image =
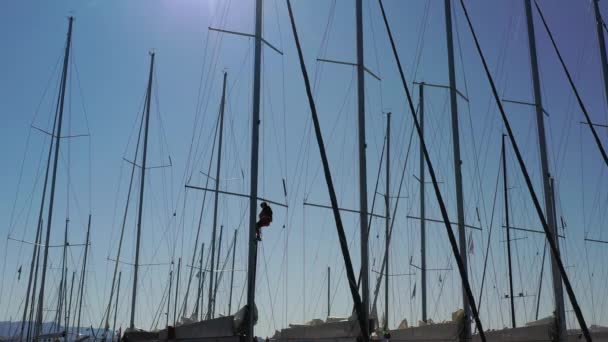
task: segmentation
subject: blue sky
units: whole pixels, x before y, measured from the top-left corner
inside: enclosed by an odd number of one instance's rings
[[[49,139],[30,125],[49,130],[69,14],[75,15],[73,61],[65,130],[90,137],[63,140],[51,242],[61,243],[66,217],[70,219],[70,243],[84,242],[87,215],[92,213],[92,243],[83,320],[97,327],[108,296],[112,265],[106,258],[115,256],[130,168],[123,158],[132,159],[147,77],[150,49],[157,51],[156,82],[151,121],[149,166],[172,164],[172,168],[152,169],[146,182],[142,263],[162,265],[142,267],[136,326],[149,329],[164,293],[171,259],[189,266],[203,193],[184,189],[185,183],[203,186],[208,166],[221,89],[222,70],[229,72],[221,188],[238,192],[248,192],[252,64],[252,39],[209,32],[208,26],[253,33],[253,1],[185,0],[81,1],[4,1],[0,17],[0,37],[5,53],[0,56],[0,109],[4,123],[0,127],[0,144],[5,167],[0,169],[2,236],[32,241],[40,198],[40,173]],[[266,0],[264,8],[264,38],[284,52],[283,57],[265,47],[263,57],[260,196],[289,203],[289,211],[275,207],[275,223],[265,231],[259,263],[257,291],[260,314],[258,333],[266,336],[290,323],[325,316],[326,267],[332,267],[332,315],[348,316],[351,306],[331,212],[301,205],[303,201],[328,204],[328,199],[284,1]],[[588,323],[608,324],[604,290],[606,246],[584,242],[583,238],[605,239],[606,169],[587,129],[579,124],[583,118],[536,12],[535,20],[551,165],[558,185],[558,214],[567,224],[563,246],[568,271]],[[484,324],[492,329],[508,325],[507,286],[501,186],[492,215],[498,171],[502,125],[459,3],[453,2],[458,87],[470,100],[459,100],[466,221],[484,228],[470,234],[475,249],[469,258],[473,292],[479,294],[485,249],[492,220],[491,255],[481,311]],[[340,205],[356,209],[358,204],[356,101],[356,79],[353,67],[316,62],[316,57],[355,62],[354,6],[352,1],[293,1],[296,20],[314,90]],[[365,64],[383,80],[366,77],[366,108],[370,207],[384,137],[385,111],[393,111],[391,193],[395,196],[406,158],[412,123],[376,1],[364,0]],[[502,98],[532,102],[532,93],[523,4],[519,1],[467,1],[467,5]],[[409,82],[448,83],[443,1],[389,1],[384,2]],[[608,122],[591,2],[539,1],[594,122]],[[419,264],[419,222],[406,217],[419,215],[418,158],[418,143],[413,137],[391,250],[390,326],[395,326],[404,318],[412,325],[420,319],[419,272],[409,264]],[[428,224],[428,267],[452,270],[429,273],[429,316],[436,321],[447,319],[461,304],[459,280],[442,225]],[[448,99],[445,90],[425,89],[427,140],[452,221],[456,214]],[[543,244],[541,235],[516,232],[514,246],[515,290],[530,296],[517,300],[518,324],[533,320]],[[17,281],[17,268],[27,269],[32,246],[5,239],[0,307],[7,308],[0,319],[14,321],[19,314],[27,279],[26,272]],[[219,206],[219,223],[225,226],[224,237],[238,230],[233,307],[243,304],[246,261],[246,201],[222,195]],[[542,197],[535,123],[532,108],[505,104],[538,195]],[[509,158],[512,225],[536,229],[540,226],[511,150]],[[118,326],[128,324],[132,269],[123,264]],[[382,254],[384,221],[374,219],[370,239],[371,269],[377,272]],[[343,214],[355,267],[359,267],[358,215]],[[122,260],[132,262],[136,216],[130,209]],[[208,249],[213,216],[208,196],[201,233]],[[543,281],[540,316],[552,312],[551,286]],[[228,277],[220,285],[216,312],[227,312]],[[68,269],[80,270],[82,248],[72,246]],[[54,305],[59,272],[50,270],[50,279],[49,309]],[[433,192],[427,189],[427,216],[440,218]],[[59,248],[50,252],[50,263],[56,268],[60,261]],[[384,212],[381,197],[377,197],[374,212]],[[604,145],[608,143],[605,129],[598,129]],[[286,180],[288,197],[285,201],[281,179]],[[569,326],[576,327],[573,314],[568,312]],[[383,171],[378,191],[385,192]],[[222,261],[229,245],[223,238]],[[379,311],[385,307],[381,290]]]

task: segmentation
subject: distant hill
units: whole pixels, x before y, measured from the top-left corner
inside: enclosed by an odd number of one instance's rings
[[[21,322],[16,322],[0,321],[0,340],[13,336],[19,333],[20,326]],[[49,333],[54,323],[46,322],[43,325],[43,333]],[[83,327],[79,330],[84,334],[90,334],[90,327]],[[99,336],[103,331],[95,328],[95,335]],[[76,328],[69,327],[70,331]],[[28,322],[24,328],[27,329]]]

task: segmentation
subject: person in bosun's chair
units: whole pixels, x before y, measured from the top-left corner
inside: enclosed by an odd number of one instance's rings
[[[271,208],[266,202],[262,202],[260,205],[262,209],[259,214],[259,219],[257,223],[256,224],[256,237],[257,241],[261,241],[261,228],[269,226],[272,221],[273,213]]]

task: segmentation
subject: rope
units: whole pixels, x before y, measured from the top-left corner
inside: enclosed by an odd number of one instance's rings
[[[591,131],[596,144],[602,156],[604,162],[608,167],[608,156],[602,145],[598,135],[588,113],[584,104],[580,96],[572,78],[567,68],[559,50],[554,39],[551,31],[537,2],[535,0],[535,5],[548,35],[564,71],[566,75],[570,85],[577,99],[579,105],[585,117],[587,123]]]

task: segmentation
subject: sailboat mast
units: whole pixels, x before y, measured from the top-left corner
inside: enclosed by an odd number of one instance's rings
[[[202,297],[203,283],[205,272],[203,269],[203,260],[205,245],[203,241],[201,248],[199,264],[199,273],[198,286],[195,309],[193,315],[198,320],[201,315],[203,310],[202,305]],[[199,317],[199,313],[201,314]]]
[[[235,263],[236,242],[237,236],[237,231],[235,228],[233,242],[232,257],[231,278],[230,283],[229,298],[228,311],[228,315],[231,315],[232,311],[231,312],[232,304],[233,285],[234,283],[234,275],[235,269],[234,271]]]
[[[116,301],[114,311],[114,316],[112,330],[112,340],[114,339],[115,329],[116,325],[118,308],[119,294],[120,290],[121,276],[122,272],[119,272],[118,276],[118,280],[116,290]]]
[[[139,262],[140,246],[142,223],[143,206],[144,198],[144,191],[147,155],[147,147],[150,113],[150,107],[152,88],[155,53],[151,51],[150,56],[150,62],[149,77],[146,97],[145,120],[144,134],[143,153],[141,167],[139,202],[137,230],[133,282],[132,297],[130,321],[130,328],[135,329],[135,319],[136,305],[137,287]]]
[[[138,156],[142,130],[144,120],[142,119],[139,129],[133,162],[131,168],[130,178],[125,207],[122,219],[120,236],[115,260],[109,299],[105,315],[105,320],[104,331],[102,335],[102,339],[105,339],[109,328],[110,313],[114,294],[116,281],[124,237],[125,227],[130,205],[130,201],[132,194],[136,165],[136,161]]]
[[[427,293],[426,256],[426,230],[425,223],[426,225],[425,216],[425,167],[423,146],[422,141],[424,141],[424,82],[419,83],[419,116],[421,136],[419,163],[420,201],[420,223],[421,245],[421,293],[422,315],[422,321],[426,323],[427,321]]]
[[[53,168],[51,180],[51,184],[47,222],[46,236],[45,240],[40,292],[39,295],[35,334],[37,337],[41,332],[44,307],[44,294],[48,261],[48,257],[53,210],[55,194],[57,171],[61,138],[61,131],[62,127],[66,88],[72,35],[73,17],[68,17],[69,24],[64,56],[62,75],[57,112],[57,131],[55,137],[55,146]]]
[[[503,134],[502,139],[502,149],[501,147],[502,155],[503,179],[504,202],[506,226],[506,241],[507,247],[508,269],[509,280],[510,296],[511,316],[512,324],[512,328],[516,328],[513,283],[512,269],[511,246],[510,230],[509,211],[508,186],[507,173],[506,155],[505,142],[506,135]]]
[[[604,89],[606,96],[608,102],[608,59],[606,51],[605,39],[603,29],[603,20],[599,8],[599,0],[593,0],[596,23],[597,36],[602,68],[604,85]]]
[[[357,61],[357,88],[358,110],[358,145],[359,167],[359,176],[360,226],[361,268],[362,272],[361,293],[363,309],[362,312],[362,320],[369,325],[369,259],[367,219],[368,211],[367,188],[366,136],[365,129],[365,86],[364,63],[363,6],[362,0],[356,0],[356,39]],[[369,340],[369,336],[363,336],[364,342]]]
[[[213,303],[211,317],[215,317],[216,298],[218,287],[219,279],[220,272],[218,272],[220,269],[220,263],[221,249],[223,233],[223,225],[220,226],[220,231],[218,243],[218,247],[217,260],[215,267],[212,264],[212,268],[215,268],[216,271],[215,276],[215,285],[214,292],[212,296]]]
[[[454,52],[452,28],[452,23],[451,0],[444,0],[446,27],[449,80],[449,86],[451,113],[452,138],[453,148],[456,195],[457,218],[460,256],[462,260],[464,268],[464,272],[463,276],[468,278],[468,270],[467,251],[464,210],[464,202],[462,182],[462,164],[460,150],[459,125],[455,68],[454,63]],[[465,326],[464,335],[468,341],[471,337],[471,327],[470,322],[471,314],[471,310],[468,297],[463,285],[463,306],[465,318]]]
[[[386,161],[386,180],[385,209],[386,213],[385,224],[385,267],[384,271],[385,281],[385,307],[384,331],[387,331],[388,327],[389,307],[389,266],[390,222],[390,150],[390,139],[391,117],[391,113],[387,112],[386,144],[387,148]]]
[[[35,302],[37,285],[39,272],[41,250],[40,250],[42,238],[42,229],[44,225],[41,217],[43,212],[41,211],[40,215],[39,227],[40,231],[36,242],[37,246],[36,245],[37,251],[35,257],[34,273],[34,277],[32,286],[31,291],[31,299],[29,312],[27,322],[29,322],[27,325],[27,329],[26,342],[30,339],[31,334],[35,328],[33,324],[36,304]],[[41,210],[43,210],[44,204],[42,201],[41,206]],[[48,171],[47,176],[48,178]],[[47,167],[48,170],[48,164]]]
[[[329,318],[331,314],[331,270],[329,266],[327,268],[327,317]]]
[[[169,319],[171,303],[172,286],[173,274],[173,269],[171,269],[169,273],[169,285],[167,299],[166,319],[166,323],[165,327],[168,327],[169,325]],[[173,263],[171,263],[171,266],[173,266]]]
[[[83,263],[80,282],[78,304],[77,323],[76,327],[77,331],[77,336],[80,332],[80,327],[82,307],[84,290],[85,285],[88,250],[90,242],[91,213],[89,214],[88,221],[86,238],[85,243],[85,247]]]
[[[48,178],[48,173],[50,161],[50,150],[49,153],[49,160],[47,163],[44,189],[43,191],[43,195],[37,229],[35,241],[35,245],[33,247],[33,252],[28,279],[28,284],[26,292],[25,303],[23,310],[23,317],[20,326],[20,330],[19,339],[22,340],[26,322],[26,318],[28,313],[30,298],[30,293],[35,293],[35,283],[32,289],[32,277],[36,278],[37,274],[37,271],[35,276],[33,271],[38,267],[36,262],[38,258],[40,246],[40,238],[42,226],[41,219],[43,209],[44,205],[44,194],[46,191],[46,182]],[[31,324],[28,324],[28,335],[30,328]],[[32,302],[35,300],[32,298]]]
[[[62,305],[61,302],[61,298],[63,290],[63,285],[64,279],[60,279],[58,291],[58,301],[57,308],[55,311],[55,318],[52,325],[55,329],[55,333],[60,331],[61,317],[61,309]]]
[[[64,308],[66,299],[67,287],[67,271],[66,267],[67,255],[68,235],[69,219],[66,218],[65,224],[63,250],[62,254],[61,279],[58,298],[57,317],[57,332],[61,331],[61,323],[64,313]],[[66,329],[68,325],[66,321]]]
[[[177,276],[176,283],[176,289],[174,305],[173,324],[175,326],[177,322],[177,305],[179,293],[179,288],[181,269],[181,256],[178,260]]]
[[[533,18],[530,0],[524,0],[526,15],[532,78],[535,103],[538,138],[540,153],[544,197],[545,203],[545,215],[550,233],[553,237],[558,253],[559,251],[559,244],[551,201],[550,182],[551,173],[549,169],[543,111],[543,106],[540,83]],[[562,281],[556,258],[552,256],[551,261],[552,280],[553,286],[557,326],[558,340],[562,341],[566,339],[566,325]]]
[[[76,271],[73,271],[72,276],[70,288],[70,293],[68,306],[67,307],[66,318],[65,323],[66,321],[66,334],[69,329],[70,320],[72,305],[73,293]]]
[[[254,335],[255,292],[257,257],[256,222],[258,190],[259,146],[260,103],[261,79],[261,64],[263,5],[263,0],[256,0],[255,17],[255,32],[254,65],[253,92],[252,101],[253,105],[252,110],[252,135],[251,152],[250,175],[249,220],[249,240],[248,263],[247,302],[247,322],[248,326],[246,332],[248,342],[252,342]]]
[[[213,318],[213,312],[215,299],[213,297],[214,291],[215,265],[215,250],[216,242],[217,224],[220,178],[221,162],[222,150],[223,130],[224,118],[225,98],[227,74],[228,73],[224,72],[223,79],[222,95],[220,109],[220,120],[219,137],[218,154],[216,171],[215,184],[214,200],[213,223],[211,247],[211,270],[209,282],[208,305],[206,318],[209,319]],[[218,257],[218,264],[219,262],[219,255]]]

